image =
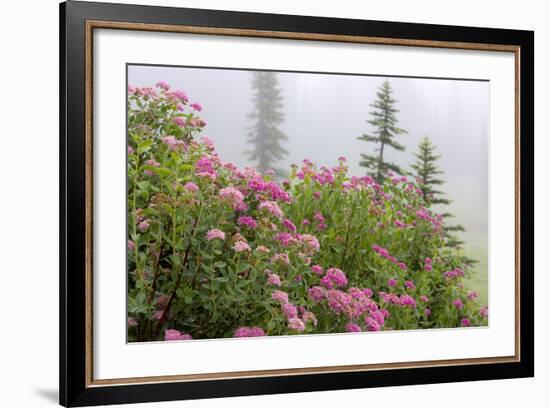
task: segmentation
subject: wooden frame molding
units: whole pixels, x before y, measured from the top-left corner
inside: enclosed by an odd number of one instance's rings
[[[86,234],[86,291],[87,295],[86,310],[86,387],[151,383],[216,380],[257,377],[288,376],[303,374],[312,374],[397,369],[404,369],[455,365],[507,363],[520,361],[520,269],[519,259],[520,249],[519,229],[520,199],[520,159],[519,155],[520,141],[520,102],[519,98],[520,86],[520,47],[511,45],[400,39],[364,36],[332,35],[307,33],[190,26],[87,20],[86,25],[86,195],[87,199]],[[373,364],[312,367],[304,368],[248,371],[162,376],[107,379],[93,379],[93,274],[93,105],[93,37],[94,29],[104,29],[195,34],[225,36],[237,36],[314,41],[322,41],[400,46],[441,48],[514,53],[515,63],[515,175],[516,246],[515,267],[515,308],[516,312],[515,333],[515,355],[498,357]]]
[[[534,376],[534,36],[532,31],[299,16],[88,2],[71,0],[60,4],[60,53],[59,182],[60,224],[59,371],[60,403],[65,406],[81,406],[315,391],[529,377]],[[93,206],[94,104],[94,34],[95,30],[122,30],[155,33],[244,37],[333,43],[466,50],[486,52],[512,53],[515,59],[515,160],[514,164],[515,218],[515,300],[514,355],[495,357],[293,368],[283,369],[100,379],[94,378],[93,271],[94,210]]]

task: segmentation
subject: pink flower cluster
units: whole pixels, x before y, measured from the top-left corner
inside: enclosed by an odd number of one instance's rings
[[[304,332],[307,322],[312,322],[314,326],[317,324],[317,320],[314,314],[306,310],[302,307],[297,307],[291,303],[289,301],[288,293],[278,290],[272,291],[272,299],[276,301],[280,304],[282,312],[285,317],[288,329],[297,332]]]
[[[187,147],[186,143],[182,140],[177,139],[175,136],[166,136],[161,139],[163,143],[165,143],[171,151],[178,151],[185,150]]]
[[[222,231],[218,229],[212,229],[207,232],[207,240],[210,241],[217,239],[224,240],[225,238],[225,233]]]
[[[217,178],[217,173],[214,167],[214,163],[209,157],[203,156],[195,163],[195,174],[200,177],[205,177],[214,180]]]
[[[251,337],[261,337],[266,335],[266,334],[262,328],[258,327],[240,327],[236,329],[234,333],[234,337],[238,338]]]
[[[388,260],[392,263],[398,266],[401,269],[406,271],[407,267],[403,262],[399,262],[396,257],[391,255],[388,249],[379,246],[375,244],[375,245],[372,246],[373,251],[383,258],[387,259]]]
[[[321,285],[328,289],[331,289],[335,287],[343,287],[347,285],[348,281],[346,276],[344,272],[337,268],[329,268],[326,272],[325,276],[321,280]]]
[[[263,193],[268,194],[269,198],[274,201],[279,201],[287,203],[291,203],[291,198],[289,194],[279,186],[279,184],[273,181],[265,181],[261,175],[254,175],[248,182],[248,188],[257,193]],[[266,195],[264,194],[264,198]]]
[[[392,304],[401,306],[405,307],[416,308],[416,300],[411,296],[407,294],[403,294],[400,296],[394,293],[388,293],[381,291],[379,294],[381,301],[387,304]]]
[[[463,270],[459,268],[455,268],[454,270],[444,272],[443,275],[443,276],[446,280],[450,280],[454,278],[460,277],[464,277],[465,275],[464,271]]]
[[[234,187],[225,187],[219,191],[219,196],[226,201],[232,206],[234,210],[240,212],[245,211],[247,207],[244,201],[244,197],[243,193]]]
[[[246,242],[243,240],[237,240],[232,247],[234,251],[238,253],[245,252],[249,252],[251,249],[247,242]]]
[[[426,257],[424,263],[424,267],[425,271],[429,271],[428,272],[432,271],[433,268],[432,263],[432,259],[428,257]]]
[[[267,283],[268,285],[280,287],[282,284],[279,276],[269,271],[267,271],[268,278],[267,279]]]
[[[145,161],[145,164],[151,167],[160,167],[160,163],[154,160],[155,159],[150,159]],[[149,175],[147,176],[152,176],[155,174],[154,171],[147,169],[145,171],[144,169],[144,174]]]
[[[278,218],[282,218],[283,217],[283,213],[282,211],[276,202],[272,201],[264,201],[259,204],[258,208],[260,209],[264,209],[269,213],[274,216]]]
[[[240,216],[237,221],[237,224],[241,226],[245,226],[252,229],[255,229],[258,225],[256,221],[253,217],[247,216]]]
[[[192,340],[192,336],[189,334],[173,329],[166,329],[164,333],[164,339],[165,341],[184,340]]]

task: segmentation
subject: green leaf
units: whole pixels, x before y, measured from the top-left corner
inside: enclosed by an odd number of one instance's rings
[[[154,170],[158,175],[163,176],[169,176],[173,174],[173,173],[170,169],[166,168],[155,168]]]
[[[138,154],[142,154],[149,150],[151,147],[153,143],[153,140],[151,139],[147,139],[139,142],[137,150]]]

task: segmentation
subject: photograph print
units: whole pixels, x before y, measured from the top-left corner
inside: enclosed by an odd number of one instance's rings
[[[483,80],[276,71],[127,64],[127,342],[180,341],[289,335],[343,334],[368,336],[380,331],[444,329],[473,330],[488,325],[488,239],[489,81]]]

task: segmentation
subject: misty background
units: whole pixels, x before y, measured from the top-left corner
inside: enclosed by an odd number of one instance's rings
[[[464,247],[468,256],[477,260],[469,285],[479,291],[481,301],[487,303],[488,260],[488,194],[489,82],[483,81],[390,77],[390,82],[396,102],[398,125],[409,133],[397,137],[396,141],[406,146],[406,150],[402,152],[386,149],[384,158],[408,170],[415,159],[413,155],[422,136],[428,136],[436,146],[436,153],[443,155],[437,163],[444,173],[442,177],[446,182],[441,188],[453,202],[444,209],[455,215],[448,223],[463,225],[467,231],[455,235],[465,241]],[[386,78],[379,76],[281,72],[277,76],[283,99],[285,120],[279,127],[289,138],[282,145],[290,153],[276,165],[280,168],[289,169],[291,163],[300,164],[305,157],[313,161],[318,165],[336,166],[338,156],[346,156],[351,175],[365,175],[367,170],[359,165],[360,153],[372,152],[377,145],[356,138],[373,130],[367,123],[377,89]],[[208,124],[202,133],[211,137],[222,160],[234,163],[240,167],[253,164],[244,153],[250,147],[246,141],[251,121],[247,115],[253,111],[252,92],[252,71],[240,70],[128,65],[128,84],[140,87],[154,87],[157,81],[164,80],[174,89],[184,89],[191,102],[198,102],[204,107],[200,115]]]

